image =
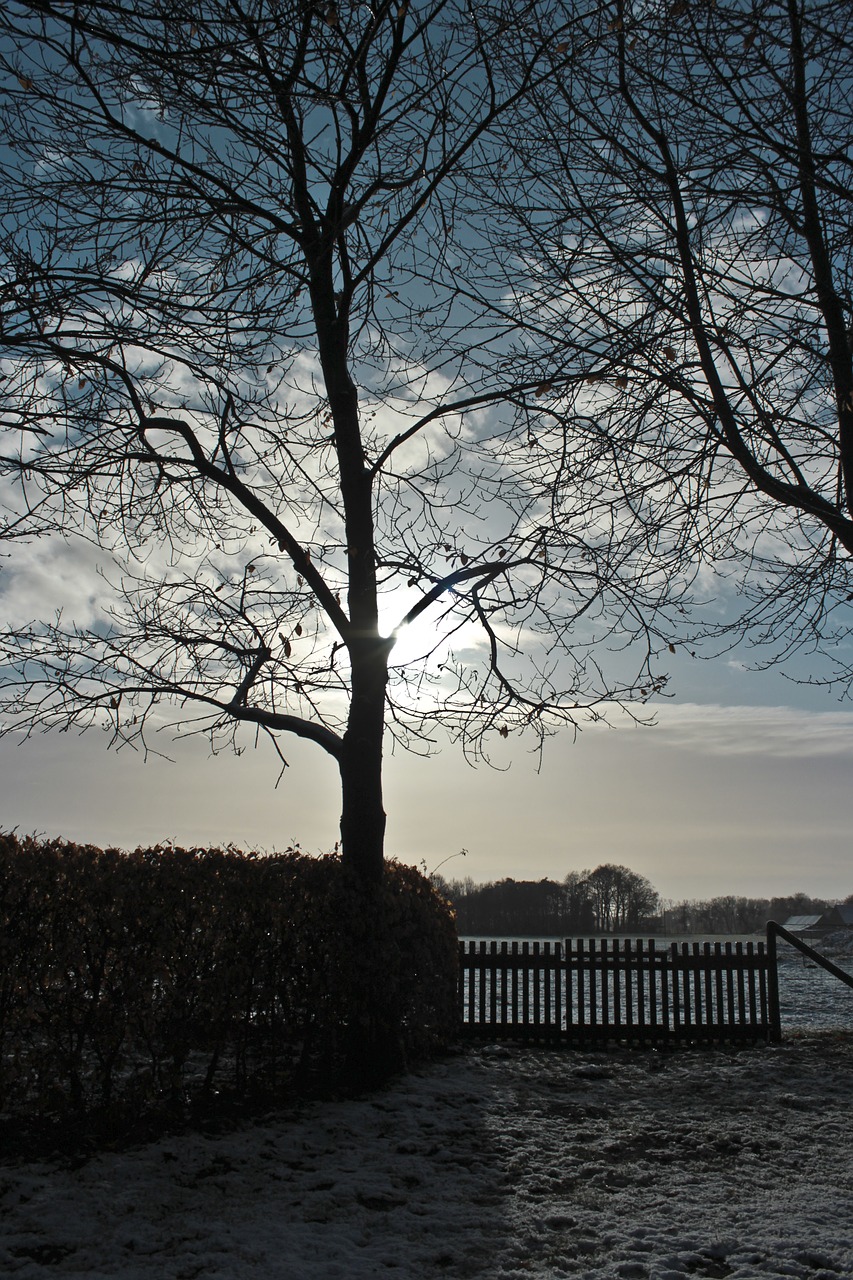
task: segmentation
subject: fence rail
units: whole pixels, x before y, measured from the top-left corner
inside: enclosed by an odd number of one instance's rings
[[[751,1041],[778,1039],[779,1020],[775,962],[762,942],[672,944],[665,948],[656,947],[654,940],[598,939],[557,942],[460,942],[460,1010],[464,1033],[480,1038],[514,1038],[582,1046],[617,1041],[633,1043]]]

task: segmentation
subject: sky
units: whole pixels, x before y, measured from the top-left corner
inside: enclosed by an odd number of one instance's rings
[[[838,899],[853,892],[849,852],[848,790],[853,758],[853,710],[826,691],[789,682],[777,671],[751,672],[748,648],[704,662],[675,654],[668,697],[651,703],[654,725],[637,727],[615,713],[612,727],[586,727],[575,740],[567,731],[548,741],[542,761],[514,734],[496,748],[495,768],[469,766],[455,747],[445,743],[433,759],[389,753],[385,781],[389,855],[452,878],[557,878],[607,861],[621,863],[648,877],[666,900],[733,894],[770,896],[798,891]],[[95,729],[85,736],[35,734],[27,741],[0,740],[0,827],[126,848],[165,842],[274,850],[296,843],[311,853],[329,851],[337,838],[340,800],[334,762],[316,747],[296,740],[282,744],[290,766],[276,787],[280,764],[267,743],[254,750],[248,734],[242,756],[212,756],[201,738],[175,743],[163,732],[159,745],[173,760],[106,750],[106,735]],[[16,606],[20,618],[49,617],[62,606],[69,616],[94,615],[99,600],[96,555],[76,549],[71,560],[34,557],[17,577]],[[18,74],[16,92],[31,93],[29,77]],[[152,103],[146,103],[146,127],[155,128]],[[401,387],[417,364],[402,364]]]
[[[508,741],[494,768],[469,766],[451,743],[429,760],[401,753],[387,756],[385,789],[388,855],[451,878],[561,879],[571,871],[617,861],[648,877],[665,899],[704,898],[722,894],[773,896],[799,891],[839,899],[853,891],[850,857],[849,789],[853,754],[853,715],[830,694],[793,685],[777,672],[750,673],[739,659],[723,658],[687,665],[674,673],[675,697],[655,703],[655,724],[585,728],[574,742],[568,732],[548,740],[541,764],[518,739]],[[243,755],[211,755],[203,741],[162,739],[173,761],[107,750],[105,733],[93,729],[85,735],[38,734],[22,744],[0,740],[0,826],[126,849],[170,840],[183,845],[223,845],[274,850],[296,843],[313,854],[329,851],[338,837],[339,795],[335,765],[317,747],[295,740],[284,743],[289,766],[276,788],[280,768],[269,745],[248,743]]]

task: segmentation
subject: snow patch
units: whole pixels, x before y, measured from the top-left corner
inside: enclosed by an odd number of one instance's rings
[[[475,1277],[491,1280],[615,1280],[793,1277],[803,1280],[842,1280],[853,1276],[853,1160],[850,1153],[849,1110],[853,1041],[846,1035],[823,1033],[787,1039],[781,1046],[739,1051],[581,1053],[539,1050],[474,1048],[400,1079],[379,1094],[357,1100],[307,1104],[251,1123],[158,1141],[138,1150],[100,1153],[86,1161],[43,1161],[0,1164],[0,1273],[22,1280],[62,1277],[161,1280],[362,1280],[386,1275],[406,1280]]]

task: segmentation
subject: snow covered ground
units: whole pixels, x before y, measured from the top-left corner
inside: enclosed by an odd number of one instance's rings
[[[479,1276],[486,1280],[581,1277],[591,1280],[681,1280],[685,1277],[800,1277],[804,1280],[853,1279],[853,1147],[850,1118],[853,1040],[846,1032],[789,1035],[781,1046],[734,1051],[571,1053],[490,1046],[472,1047],[397,1081],[370,1098],[304,1106],[252,1122],[154,1142],[140,1149],[96,1155],[84,1163],[64,1161],[0,1164],[0,1273],[21,1280],[87,1276],[126,1280],[357,1280],[386,1276],[402,1280]]]

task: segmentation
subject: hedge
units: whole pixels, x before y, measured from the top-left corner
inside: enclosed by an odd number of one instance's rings
[[[117,1137],[157,1114],[177,1116],[222,1105],[359,1089],[448,1044],[456,1029],[456,932],[451,908],[415,869],[389,861],[381,887],[367,890],[352,880],[337,857],[312,858],[294,849],[272,856],[245,855],[234,849],[139,848],[133,853],[0,834],[0,1133],[36,1126]]]

